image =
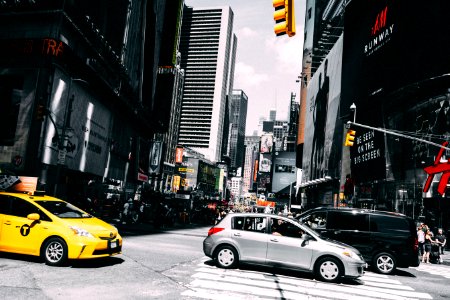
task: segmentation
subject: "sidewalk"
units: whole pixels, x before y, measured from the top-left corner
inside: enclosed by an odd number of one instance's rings
[[[443,259],[443,263],[441,264],[448,265],[450,266],[450,251],[446,250],[448,251],[444,251],[444,254],[441,254],[441,258]]]

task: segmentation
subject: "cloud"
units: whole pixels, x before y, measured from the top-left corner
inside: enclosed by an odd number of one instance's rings
[[[244,38],[253,37],[257,36],[257,32],[254,30],[248,27],[245,27],[241,28],[236,31],[236,36],[237,34],[238,39]]]
[[[269,81],[269,75],[262,73],[257,73],[253,66],[246,64],[242,62],[237,62],[235,67],[235,71],[234,86],[242,88],[256,86]]]
[[[274,36],[266,39],[265,44],[268,50],[274,52],[274,55],[272,55],[276,60],[277,71],[284,73],[293,74],[299,74],[301,69],[302,51],[303,43],[300,38],[296,37],[292,37],[282,36],[278,37]]]

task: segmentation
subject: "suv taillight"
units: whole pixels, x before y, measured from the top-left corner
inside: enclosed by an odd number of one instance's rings
[[[211,227],[213,228],[210,228],[208,232],[208,236],[212,235],[221,231],[225,229],[226,228],[215,227]]]
[[[415,252],[418,251],[419,244],[418,243],[418,238],[416,237],[414,241],[414,250]]]

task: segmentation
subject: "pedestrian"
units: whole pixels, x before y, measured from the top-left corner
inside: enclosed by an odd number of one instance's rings
[[[425,251],[422,257],[422,263],[430,263],[429,258],[431,250],[432,243],[433,241],[431,237],[431,233],[428,229],[425,235],[424,250]]]
[[[443,233],[443,229],[441,228],[439,228],[438,231],[437,236],[436,234],[435,240],[439,245],[439,250],[440,254],[444,254],[444,250],[446,243],[446,237]]]
[[[422,222],[418,228],[417,233],[417,234],[419,249],[419,255],[422,256],[423,256],[425,252],[424,251],[425,233],[423,230],[423,228],[424,224]]]

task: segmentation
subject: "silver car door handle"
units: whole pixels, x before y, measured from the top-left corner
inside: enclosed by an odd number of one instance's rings
[[[274,242],[278,242],[278,239],[274,238],[275,239],[270,239],[270,241]]]
[[[239,233],[234,233],[234,236],[236,236],[240,237],[242,235]]]

